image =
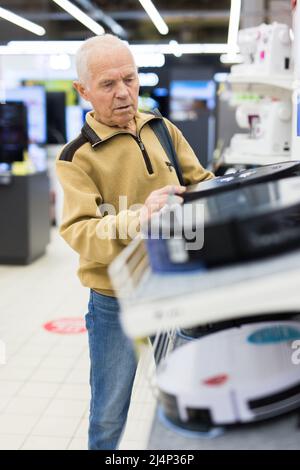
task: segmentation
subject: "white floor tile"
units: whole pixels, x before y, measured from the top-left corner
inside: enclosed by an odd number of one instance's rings
[[[49,398],[53,397],[59,388],[60,386],[59,384],[45,383],[41,383],[29,382],[22,387],[18,393],[18,396],[28,397]]]
[[[31,375],[32,375],[34,371],[34,367],[29,368],[23,367],[13,367],[8,364],[4,366],[0,366],[0,383],[4,381],[23,381],[28,380]]]
[[[31,344],[35,346],[42,346],[46,344],[47,345],[52,346],[52,348],[58,344],[62,339],[56,335],[51,334],[46,330],[43,327],[44,322],[41,322],[39,330],[35,333],[30,341]]]
[[[82,418],[87,409],[88,405],[85,401],[73,400],[75,401],[69,400],[64,400],[54,399],[47,408],[43,416],[49,416],[72,417],[77,417]]]
[[[35,426],[31,433],[34,436],[41,436],[64,437],[69,437],[73,436],[80,422],[80,417],[67,417],[47,416],[43,416]]]
[[[70,439],[67,437],[63,437],[59,438],[55,437],[29,436],[25,441],[20,450],[67,450]]]
[[[16,394],[17,391],[23,386],[22,382],[12,382],[6,381],[8,382],[1,382],[0,385],[0,397],[11,397]]]
[[[21,347],[18,353],[25,356],[26,355],[35,355],[42,360],[42,358],[46,356],[52,348],[52,345],[34,345],[29,342],[28,343]]]
[[[88,419],[84,418],[80,423],[79,426],[76,431],[74,437],[77,438],[87,438],[88,432],[88,427],[89,423]]]
[[[16,355],[10,358],[10,359],[7,364],[7,366],[11,368],[18,367],[23,367],[27,368],[31,367],[34,368],[38,366],[41,362],[44,359],[39,356],[35,355],[27,355],[24,354],[20,355]]]
[[[5,413],[9,413],[21,415],[40,415],[46,408],[49,403],[50,398],[30,398],[19,396],[11,399],[8,404],[4,409]]]
[[[79,369],[75,369],[68,374],[65,380],[65,383],[72,384],[84,384],[88,385],[89,381],[89,375],[88,370]]]
[[[85,346],[86,345],[78,344],[66,344],[55,347],[55,355],[63,359],[66,358],[75,358],[79,356]],[[66,341],[67,343],[67,339],[66,337]]]
[[[85,385],[81,384],[63,384],[57,393],[56,398],[60,399],[64,399],[83,400],[87,402],[90,398],[90,388],[88,384]]]
[[[0,413],[6,408],[11,399],[10,397],[0,397]]]
[[[38,419],[37,415],[28,415],[10,414],[2,413],[0,421],[0,434],[5,436],[10,435],[20,435],[29,434],[34,426]]]
[[[25,435],[15,435],[11,436],[0,435],[0,450],[19,450],[21,447],[26,437]]]
[[[156,404],[154,401],[153,404],[149,403],[135,403],[130,409],[128,415],[129,419],[134,420],[143,420],[147,419],[151,420],[153,416],[155,411]]]
[[[41,367],[45,369],[51,368],[52,369],[65,369],[69,370],[72,368],[76,365],[76,359],[72,357],[68,357],[68,358],[65,357],[63,358],[55,354],[55,349],[54,352],[50,354],[40,362],[40,367]]]
[[[88,450],[87,443],[87,437],[86,439],[80,438],[73,438],[71,442],[68,447],[68,450]]]
[[[55,384],[62,383],[67,376],[68,375],[68,371],[64,369],[53,369],[41,367],[40,366],[33,375],[32,374],[31,380],[35,382],[46,383],[53,383]]]
[[[146,448],[143,443],[142,443],[139,441],[123,441],[119,446],[119,450],[143,450]]]
[[[87,359],[79,360],[76,364],[76,369],[82,371],[89,371],[90,367],[90,362],[89,358],[85,358]]]

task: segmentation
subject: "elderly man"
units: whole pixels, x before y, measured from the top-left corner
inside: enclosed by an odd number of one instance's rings
[[[119,321],[119,305],[107,273],[108,265],[130,241],[129,227],[134,223],[138,229],[141,221],[149,218],[153,212],[160,210],[165,204],[170,191],[180,195],[186,188],[179,185],[177,176],[161,144],[149,124],[151,120],[160,118],[137,111],[139,87],[137,69],[129,48],[118,38],[109,34],[89,39],[83,43],[77,54],[77,67],[78,79],[74,85],[79,94],[92,104],[93,110],[87,114],[85,123],[80,136],[64,147],[57,159],[57,173],[64,191],[64,212],[60,233],[66,241],[80,256],[79,277],[83,285],[90,288],[90,298],[86,322],[89,338],[91,369],[90,373],[91,395],[89,437],[89,449],[115,449],[126,421],[133,381],[136,369],[136,359],[130,342],[121,329]],[[176,150],[186,185],[212,178],[212,173],[204,170],[180,131],[166,119],[165,121]],[[107,214],[98,208],[105,203],[115,208],[115,215]],[[120,206],[120,196],[128,198],[126,208]],[[129,208],[138,204],[140,208],[136,211]]]

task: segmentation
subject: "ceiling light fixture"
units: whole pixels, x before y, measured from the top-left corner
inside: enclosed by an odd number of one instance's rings
[[[229,24],[228,31],[228,42],[227,40],[228,48],[228,53],[231,54],[236,54],[238,51],[238,35],[240,19],[241,11],[241,0],[231,0],[231,4]]]
[[[242,62],[242,58],[240,54],[239,55],[238,38],[239,27],[241,12],[241,0],[231,0],[231,4],[229,24],[228,31],[228,39],[227,43],[228,49],[227,53],[220,56],[220,61],[225,64],[229,64],[240,63]]]
[[[10,41],[7,46],[0,46],[0,53],[7,55],[13,54],[18,55],[29,54],[27,55],[44,54],[51,54],[64,53],[72,55],[75,55],[82,43],[82,41]],[[178,43],[176,46],[176,52],[182,54],[226,54],[228,51],[228,45],[223,43],[219,44],[215,43],[207,44],[196,43],[192,44],[182,44]],[[133,54],[141,55],[156,54],[174,54],[174,45],[166,43],[167,44],[140,44],[128,45]]]
[[[165,58],[164,54],[158,53],[153,54],[153,53],[146,54],[140,53],[134,53],[134,59],[136,64],[138,68],[144,67],[148,68],[149,67],[163,67],[165,64]]]
[[[175,40],[171,40],[169,43],[170,46],[172,47],[174,56],[176,57],[180,57],[182,54],[181,49],[180,51],[180,47],[177,41]]]
[[[72,16],[84,25],[89,29],[96,35],[101,35],[105,33],[104,28],[91,18],[85,13],[72,3],[68,0],[53,0],[56,4],[66,11]]]
[[[230,65],[243,63],[243,58],[241,54],[234,54],[229,53],[225,54],[221,54],[220,59],[221,63]]]
[[[176,48],[176,54],[180,55],[183,54],[220,54],[228,52],[228,44],[207,43],[199,43],[183,44],[177,43],[179,44],[175,44]],[[174,43],[168,44],[148,44],[130,45],[130,48],[133,52],[146,54],[151,53],[174,54]]]
[[[164,35],[168,34],[169,30],[169,29],[167,25],[152,2],[151,0],[139,0],[141,4],[150,18],[157,29],[160,33],[160,34]]]
[[[26,20],[26,19],[7,10],[1,7],[0,8],[0,18],[2,18],[37,35],[42,36],[46,34],[46,30],[42,27],[30,21]]]
[[[56,70],[68,70],[70,69],[72,64],[70,56],[67,54],[56,54],[54,55],[50,55],[49,58],[49,65],[51,69]]]

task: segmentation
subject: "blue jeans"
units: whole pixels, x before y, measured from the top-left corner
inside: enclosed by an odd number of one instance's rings
[[[91,395],[88,444],[89,450],[116,449],[119,440],[126,421],[137,363],[131,342],[122,331],[119,319],[119,305],[116,298],[103,295],[91,290],[88,311],[86,317],[86,325],[88,333],[91,367],[90,376]]]

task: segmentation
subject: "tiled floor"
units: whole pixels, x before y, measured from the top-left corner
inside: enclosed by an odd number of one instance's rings
[[[62,335],[46,331],[42,324],[56,319],[72,317],[83,317],[86,312],[88,289],[82,288],[76,276],[77,257],[58,236],[57,232],[53,229],[47,255],[26,267],[0,266],[0,341],[4,342],[6,350],[6,365],[0,365],[0,450],[11,449],[67,449],[71,450],[86,449],[89,395],[88,374],[88,351],[86,334]],[[152,354],[148,351],[141,358],[134,389],[127,427],[120,446],[121,449],[138,449],[145,448],[155,403],[147,378],[144,371],[149,369]]]

